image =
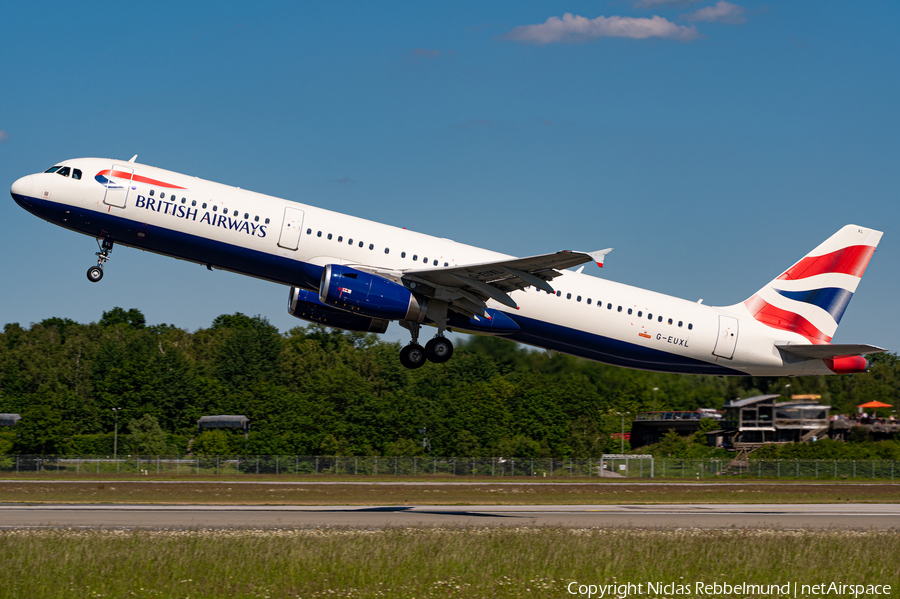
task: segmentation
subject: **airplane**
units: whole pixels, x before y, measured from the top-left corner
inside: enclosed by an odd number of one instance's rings
[[[454,347],[444,332],[453,331],[498,336],[531,346],[623,367],[662,372],[730,376],[792,376],[860,373],[868,369],[867,355],[886,350],[866,344],[830,344],[840,320],[881,238],[883,232],[848,224],[749,298],[732,306],[714,307],[583,274],[582,265],[595,261],[601,268],[611,248],[592,252],[567,250],[520,258],[138,163],[135,156],[127,161],[97,158],[67,159],[40,173],[25,176],[12,183],[11,194],[17,205],[50,223],[97,238],[97,263],[87,270],[88,281],[99,282],[115,245],[119,244],[289,286],[288,313],[303,320],[350,331],[384,333],[392,320],[409,330],[412,340],[400,352],[400,362],[409,369],[450,360]],[[423,346],[419,342],[422,324],[436,327],[436,335]]]

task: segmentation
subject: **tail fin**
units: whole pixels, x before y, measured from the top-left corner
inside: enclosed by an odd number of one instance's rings
[[[848,224],[743,303],[755,319],[769,326],[803,335],[813,344],[829,343],[834,335],[844,312],[882,236],[882,232],[854,225]]]

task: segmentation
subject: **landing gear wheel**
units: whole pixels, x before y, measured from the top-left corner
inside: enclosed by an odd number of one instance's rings
[[[400,353],[400,361],[403,366],[410,369],[414,369],[423,366],[426,361],[425,350],[418,344],[411,343],[403,348]]]
[[[428,360],[437,363],[445,362],[451,358],[453,353],[453,346],[451,342],[444,337],[435,337],[428,342],[425,347],[425,354]]]
[[[103,275],[103,270],[98,266],[93,266],[88,269],[87,273],[87,277],[89,281],[94,282],[98,282],[102,279]]]

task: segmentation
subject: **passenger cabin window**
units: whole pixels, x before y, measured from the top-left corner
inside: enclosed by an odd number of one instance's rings
[[[163,199],[165,198],[165,192],[161,192],[160,194],[160,198]],[[226,213],[227,215],[227,210]]]
[[[249,214],[247,213],[244,214],[244,219],[249,219]]]
[[[638,311],[637,315],[638,317],[642,317],[642,311]]]
[[[338,236],[337,240],[338,242],[342,242],[343,239],[342,236]],[[268,220],[267,221],[268,223]]]
[[[623,309],[622,306],[618,306],[617,311],[618,312],[622,312]]]
[[[561,291],[556,291],[556,293],[557,297],[561,297]]]
[[[678,323],[678,327],[682,327],[683,325],[683,321],[679,321]]]
[[[633,311],[632,308],[629,308],[627,313],[629,314],[627,315],[631,315]]]
[[[155,196],[154,195],[155,190],[151,189],[149,192],[150,197],[151,196]]]
[[[668,322],[669,325],[672,325],[673,323],[673,319],[671,318],[669,318],[667,322]]]
[[[427,257],[423,257],[423,263],[427,264],[428,260]]]
[[[401,253],[401,258],[405,258],[406,256],[406,252],[404,251],[402,252]]]
[[[322,233],[323,232],[319,231],[318,230],[317,237],[322,237]]]
[[[186,198],[182,197],[181,202],[183,204],[187,203],[186,202]]]
[[[661,322],[663,321],[663,317],[661,316],[658,317],[658,322],[662,323]]]
[[[414,254],[412,258],[413,261],[417,261],[417,255]]]
[[[688,324],[688,329],[691,330],[693,329],[691,328],[693,328],[691,323]]]
[[[213,209],[214,212],[218,211],[217,210],[217,205],[214,205],[212,209]]]
[[[374,248],[374,244],[369,244],[369,250],[373,250]]]
[[[207,203],[204,202],[202,205],[202,209],[206,209],[207,207]]]
[[[192,200],[191,205],[193,207],[195,207],[197,203],[196,200]]]
[[[444,267],[448,267],[449,266],[448,262],[444,262],[443,265]]]
[[[268,218],[265,219],[265,224],[269,224],[270,223],[270,219]],[[205,208],[205,205],[204,206]]]
[[[433,266],[438,266],[438,260],[434,260],[433,262]]]
[[[571,293],[567,293],[567,299],[571,299],[572,296]]]
[[[592,301],[591,298],[588,298],[586,303],[589,305],[590,305]]]
[[[607,308],[607,309],[611,310],[612,308],[613,307],[611,303],[608,303]]]
[[[389,254],[389,248],[385,248],[384,252],[385,254]]]
[[[259,222],[259,217],[257,214],[254,218],[255,223],[256,222]],[[329,233],[329,238],[330,240],[331,236]]]
[[[330,240],[331,240],[333,236],[332,235],[330,232],[327,236],[327,239]],[[258,216],[257,219],[258,221]]]
[[[358,245],[361,249],[362,248],[364,244],[361,240]]]
[[[352,238],[348,238],[348,245],[352,245],[353,244],[353,240]]]
[[[311,235],[312,233],[312,232],[311,228],[308,228],[307,231],[307,235]]]

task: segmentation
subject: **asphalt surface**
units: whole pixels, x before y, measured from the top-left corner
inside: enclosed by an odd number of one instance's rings
[[[900,529],[900,504],[745,504],[634,505],[470,506],[300,506],[212,505],[56,504],[0,504],[0,528],[48,527],[101,528],[137,528],[322,527],[337,526],[360,527],[411,526],[528,526],[694,528],[775,527],[786,529],[813,528]]]

